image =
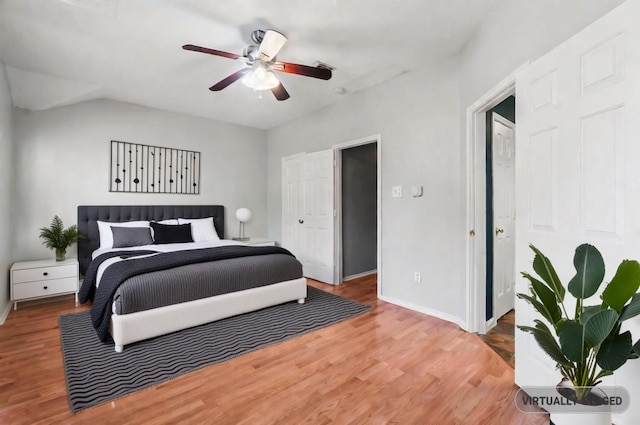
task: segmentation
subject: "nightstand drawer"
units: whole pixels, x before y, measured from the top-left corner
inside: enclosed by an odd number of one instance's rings
[[[250,243],[247,245],[256,246],[275,246],[275,241],[263,241],[265,242],[260,242]]]
[[[252,237],[240,242],[246,245],[255,246],[276,246],[275,241],[260,237]]]
[[[47,296],[68,292],[77,292],[78,288],[78,279],[75,277],[68,277],[70,278],[55,279],[24,283],[16,284],[13,285],[13,299],[17,300]]]
[[[40,281],[64,278],[75,277],[77,276],[77,265],[71,264],[67,265],[46,267],[41,267],[29,269],[17,270],[13,270],[13,282],[14,284],[18,283]]]

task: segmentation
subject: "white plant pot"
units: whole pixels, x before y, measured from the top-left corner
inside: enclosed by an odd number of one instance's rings
[[[612,425],[612,416],[610,412],[604,413],[551,413],[550,418],[551,422],[556,425]]]
[[[612,425],[612,415],[610,411],[606,411],[606,406],[602,405],[598,406],[592,405],[577,405],[575,406],[582,411],[559,413],[561,412],[552,412],[550,415],[551,422],[555,425]],[[570,381],[564,379],[556,386],[557,392],[571,400],[575,400],[575,390]],[[600,387],[596,387],[591,390],[589,397],[591,402],[606,399],[607,395]]]

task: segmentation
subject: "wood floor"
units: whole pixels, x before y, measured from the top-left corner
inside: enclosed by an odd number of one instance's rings
[[[512,310],[496,321],[498,322],[490,331],[483,335],[479,335],[481,339],[513,368],[515,367],[515,354],[514,350],[515,344],[515,311]]]
[[[75,306],[72,296],[42,304],[20,304],[18,311],[12,311],[0,331],[0,424],[7,424],[291,424],[500,424],[549,424],[548,416],[541,414],[521,414],[514,406],[513,370],[475,335],[464,332],[454,324],[377,300],[375,278],[361,278],[336,287],[310,281],[313,286],[374,306],[371,312],[281,344],[262,349],[237,359],[188,374],[162,384],[76,414],[71,413],[68,407],[58,328],[58,315],[83,310],[88,306]]]

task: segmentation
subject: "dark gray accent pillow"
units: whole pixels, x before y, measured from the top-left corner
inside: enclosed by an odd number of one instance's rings
[[[110,226],[113,236],[113,248],[118,248],[138,246],[149,245],[153,244],[153,240],[151,236],[151,232],[149,227],[128,227]]]
[[[166,225],[155,222],[151,222],[150,225],[154,232],[154,244],[183,243],[194,242],[192,236],[190,224],[174,225]]]

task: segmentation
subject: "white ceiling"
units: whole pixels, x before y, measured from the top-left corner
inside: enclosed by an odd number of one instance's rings
[[[199,0],[0,0],[0,59],[7,67],[11,95],[15,106],[33,110],[42,110],[92,99],[106,98],[266,129],[274,127],[328,105],[352,93],[381,83],[431,61],[458,53],[462,49],[496,0],[240,0],[223,2]],[[183,50],[181,46],[188,43],[239,54],[250,43],[251,30],[277,29],[289,38],[277,60],[310,65],[319,60],[336,68],[330,81],[281,73],[277,74],[292,97],[280,103],[267,91],[260,96],[238,81],[220,92],[211,92],[207,88],[245,65],[240,61]],[[346,88],[346,94],[335,94],[334,88]]]

